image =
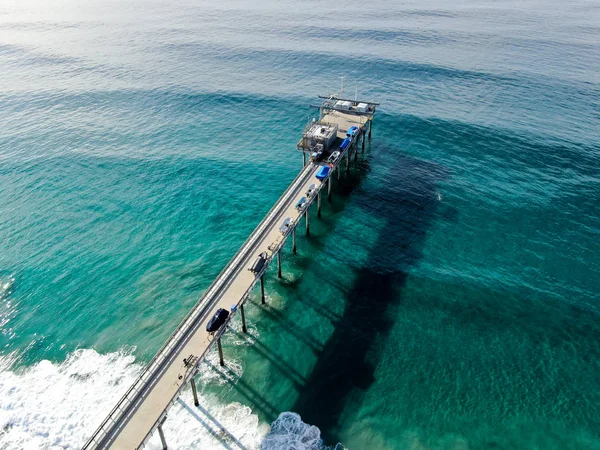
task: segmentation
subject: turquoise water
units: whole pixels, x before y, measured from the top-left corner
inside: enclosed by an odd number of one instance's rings
[[[381,101],[371,140],[348,175],[334,186],[333,202],[324,204],[322,219],[311,222],[311,237],[298,237],[298,256],[285,249],[282,281],[270,274],[265,308],[254,293],[248,308],[249,337],[236,325],[225,339],[226,369],[219,370],[213,353],[198,377],[203,410],[195,410],[188,391],[173,408],[164,429],[173,448],[315,448],[340,444],[349,449],[532,448],[600,448],[600,202],[600,9],[595,2],[385,2],[347,2],[340,12],[327,3],[301,2],[88,2],[28,0],[0,5],[0,448],[79,448],[295,176],[303,163],[294,148],[318,94],[339,90],[339,76],[346,75],[346,94]],[[155,437],[148,447],[160,448]]]

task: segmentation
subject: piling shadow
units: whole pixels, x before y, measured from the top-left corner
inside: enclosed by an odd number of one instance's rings
[[[406,282],[409,270],[419,261],[427,232],[434,220],[438,203],[437,184],[447,176],[442,166],[403,155],[387,175],[380,190],[367,193],[360,203],[367,213],[376,217],[384,224],[362,267],[356,271],[355,283],[347,295],[347,304],[340,319],[334,323],[334,331],[326,343],[292,410],[300,414],[303,421],[319,427],[326,443],[338,442],[339,418],[350,399],[354,402],[361,402],[365,390],[374,382],[374,369],[379,360],[384,356],[381,352],[385,339],[393,325],[401,298],[401,292]]]
[[[304,376],[285,360],[284,356],[274,352],[269,347],[265,345],[259,337],[254,336],[250,338],[247,334],[233,330],[231,332],[237,335],[238,338],[253,343],[248,348],[249,350],[254,352],[263,358],[269,361],[269,363],[279,371],[281,375],[287,377],[298,390],[301,386],[306,383]]]
[[[247,450],[247,448],[234,436],[215,418],[201,405],[196,406],[209,420],[209,423],[205,420],[190,406],[179,398],[178,401],[182,407],[204,427],[225,449],[230,450],[238,449],[241,450]],[[219,430],[218,432],[213,429],[215,425]],[[233,448],[230,443],[236,445]],[[213,426],[210,425],[211,422]]]
[[[315,232],[315,225],[324,230],[331,230],[339,218],[339,214],[343,212],[353,192],[359,187],[362,180],[366,178],[371,169],[369,151],[361,155],[357,163],[352,162],[350,171],[346,173],[344,169],[340,180],[334,179],[332,190],[332,201],[327,200],[326,189],[323,192],[322,214],[319,218],[316,213],[316,207],[312,205],[311,214],[311,235],[309,239],[299,239],[298,246],[298,252],[294,257],[294,265],[302,273],[314,263],[313,258],[305,255],[321,252],[326,248],[326,244],[329,237],[326,233]],[[290,292],[294,291],[301,279],[299,276],[296,280],[281,282],[290,288]],[[299,236],[303,235],[304,227],[302,223],[298,228]],[[338,234],[344,230],[337,230]]]
[[[248,383],[241,378],[238,377],[231,369],[226,366],[220,368],[215,366],[209,361],[205,359],[203,363],[208,366],[251,404],[268,420],[273,421],[277,417],[278,411],[271,402]]]
[[[316,354],[322,352],[323,348],[320,342],[307,330],[300,327],[288,319],[286,316],[276,309],[271,307],[268,303],[263,305],[258,301],[250,298],[249,302],[255,304],[256,308],[261,308],[262,313],[267,315],[271,321],[279,325],[281,330],[291,335],[298,340],[302,342]]]

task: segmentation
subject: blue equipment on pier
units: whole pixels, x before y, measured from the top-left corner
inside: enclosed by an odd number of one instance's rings
[[[351,141],[351,139],[349,138],[345,138],[340,145],[340,147],[339,148],[343,150],[347,148],[349,145]]]
[[[320,180],[321,180],[325,179],[328,175],[331,169],[329,166],[322,166],[318,173],[316,174],[316,178]]]

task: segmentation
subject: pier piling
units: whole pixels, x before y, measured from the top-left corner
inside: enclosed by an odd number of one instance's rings
[[[306,166],[306,153],[304,152],[302,152],[303,156],[303,167]]]
[[[329,201],[331,202],[332,197],[331,192],[331,177],[329,177],[327,181],[328,200]]]
[[[280,249],[277,253],[278,261],[278,278],[282,278],[281,261],[281,251]]]
[[[261,275],[260,281],[261,289],[261,303],[263,304],[267,303],[265,302],[265,298],[264,279],[264,275]]]
[[[297,254],[296,239],[296,227],[294,227],[292,231],[293,245],[293,254],[295,255]]]
[[[309,236],[310,236],[310,230],[309,215],[309,211],[307,208],[305,213],[306,229],[306,235]]]
[[[224,360],[222,346],[221,342],[221,338],[219,337],[217,341],[218,347],[219,357],[219,361],[221,366],[224,366]]]
[[[244,306],[243,303],[240,307],[241,316],[242,320],[242,329],[244,333],[247,333],[247,330],[245,316]]]
[[[158,431],[160,438],[162,444],[163,450],[168,450],[168,449],[164,433],[162,428],[162,424],[160,425],[158,425]]]
[[[369,131],[369,140],[371,139],[372,133],[372,123],[373,123],[372,119],[368,122],[370,122]]]
[[[318,217],[321,217],[321,191],[319,190],[317,194],[317,209]]]
[[[197,394],[197,390],[195,382],[195,379],[192,377],[190,381],[190,383],[192,390],[194,400],[194,404],[195,406],[199,406],[199,403]]]
[[[366,130],[363,130],[362,135],[362,151],[364,151],[365,147],[365,136]]]

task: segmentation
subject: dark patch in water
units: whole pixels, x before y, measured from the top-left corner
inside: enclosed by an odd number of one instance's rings
[[[348,301],[341,319],[334,323],[335,329],[325,346],[297,401],[292,410],[300,414],[303,420],[319,427],[326,442],[335,442],[339,440],[338,434],[339,418],[348,401],[360,402],[363,393],[374,382],[373,373],[378,360],[384,356],[379,350],[394,322],[394,311],[402,298],[401,291],[408,277],[408,270],[419,261],[426,234],[433,221],[438,202],[436,185],[445,176],[438,166],[428,162],[408,157],[400,157],[396,165],[389,173],[386,181],[391,184],[373,193],[378,198],[366,199],[365,205],[379,205],[372,213],[384,219],[385,223],[364,267],[358,270],[355,284],[347,296]]]

